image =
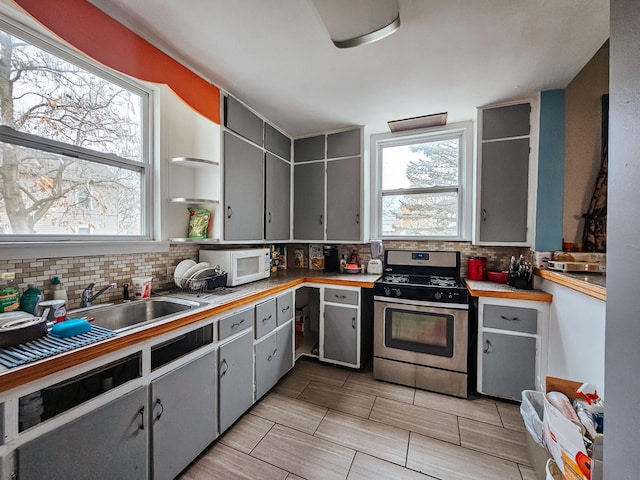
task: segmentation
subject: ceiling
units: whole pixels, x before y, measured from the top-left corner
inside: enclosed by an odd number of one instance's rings
[[[609,0],[398,0],[401,25],[396,33],[375,43],[348,49],[339,49],[334,46],[311,0],[127,0],[88,0],[95,5],[203,77],[240,99],[291,136],[296,137],[356,125],[365,125],[368,133],[388,132],[387,121],[447,111],[449,123],[475,118],[475,108],[482,105],[529,97],[539,91],[565,87],[609,37]]]

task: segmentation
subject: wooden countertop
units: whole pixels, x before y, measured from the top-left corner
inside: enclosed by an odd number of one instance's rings
[[[483,297],[504,298],[520,300],[527,300],[547,302],[550,303],[552,300],[552,295],[546,292],[539,290],[527,290],[517,289],[506,284],[502,284],[488,281],[477,281],[465,279],[466,285],[471,295],[477,297]]]
[[[106,340],[5,371],[0,374],[0,392],[6,391],[69,368],[100,357],[124,348],[132,346],[205,319],[260,300],[305,283],[315,283],[366,288],[371,288],[380,275],[360,274],[326,273],[319,271],[290,269],[290,270],[278,272],[268,279],[228,289],[229,295],[213,295],[202,299],[210,304],[169,321],[160,321],[149,326],[118,333],[117,335]]]
[[[598,273],[568,273],[550,270],[536,269],[535,274],[544,279],[564,286],[593,297],[606,302],[606,275]]]

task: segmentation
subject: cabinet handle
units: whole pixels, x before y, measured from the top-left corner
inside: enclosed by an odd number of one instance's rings
[[[158,421],[161,417],[163,413],[164,409],[164,408],[160,399],[158,399],[160,398],[156,399],[155,405],[160,407],[161,409],[159,414],[155,417],[154,422],[154,423]]]
[[[353,317],[352,320],[352,328],[355,329],[356,329],[356,317]]]
[[[267,360],[270,362],[276,355],[277,353],[277,349],[275,349],[272,354],[268,356]]]
[[[140,417],[141,422],[139,426],[138,425],[139,430],[143,430],[145,429],[144,422],[144,406],[143,406],[139,409],[138,414]]]
[[[485,340],[485,347],[482,351],[486,354],[493,353],[495,350],[493,346],[489,340]]]
[[[242,324],[244,323],[245,319],[243,319],[239,322],[234,323],[231,325],[231,329],[233,330],[237,328]]]
[[[500,315],[500,319],[501,318],[508,321],[519,321],[519,318],[517,317],[507,317],[503,315]]]
[[[227,208],[227,218],[229,219],[231,218],[233,213],[231,208],[229,205]]]
[[[270,315],[267,317],[262,319],[263,324],[269,321],[270,319],[271,321],[272,315]]]
[[[483,209],[482,212],[482,218],[483,222],[486,222],[487,216],[487,214],[486,209]]]
[[[288,304],[286,307],[282,309],[282,313],[284,313],[290,309],[290,307]]]
[[[359,224],[360,222],[360,215],[358,212],[356,215],[356,224]]]
[[[226,361],[226,359],[223,359],[220,365],[221,369],[220,378],[221,376],[221,378],[225,376],[228,370],[228,365]],[[222,369],[223,365],[225,367],[224,370]]]
[[[323,224],[323,214],[321,214],[319,218],[319,222],[322,226]]]
[[[347,298],[346,295],[342,295],[334,294],[334,297],[340,299],[345,299]]]
[[[271,223],[272,219],[272,216],[271,212],[268,212],[268,223]]]

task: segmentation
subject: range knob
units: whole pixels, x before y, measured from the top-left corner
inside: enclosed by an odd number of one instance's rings
[[[439,300],[441,299],[442,295],[442,293],[438,291],[437,290],[434,294],[434,299]]]
[[[384,290],[385,295],[390,296],[391,292],[391,289],[389,287],[385,287]]]
[[[396,288],[394,292],[397,297],[400,297],[402,293],[400,289],[401,288]]]

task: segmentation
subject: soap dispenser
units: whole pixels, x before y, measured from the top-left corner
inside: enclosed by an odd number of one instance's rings
[[[66,303],[68,300],[68,298],[66,290],[62,284],[59,277],[55,276],[52,281],[53,289],[53,300],[64,300]]]

